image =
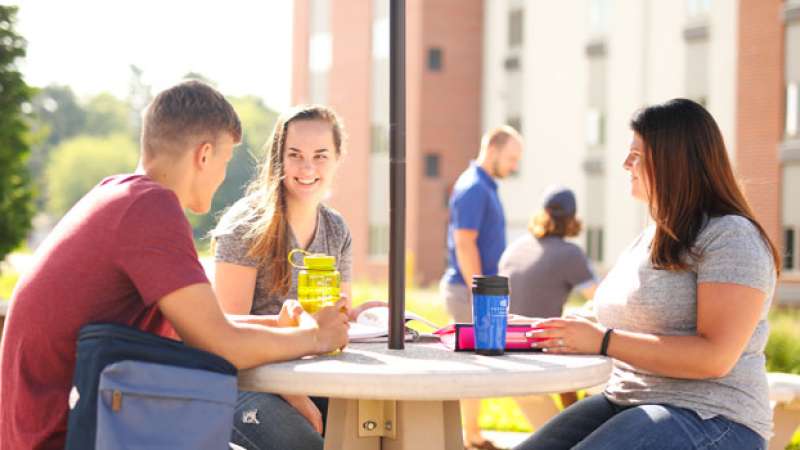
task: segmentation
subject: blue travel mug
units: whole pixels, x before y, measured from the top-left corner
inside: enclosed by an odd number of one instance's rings
[[[500,276],[478,276],[473,277],[472,282],[473,304],[473,321],[476,353],[484,355],[503,355],[506,342],[506,333],[509,304],[509,295],[508,278]]]

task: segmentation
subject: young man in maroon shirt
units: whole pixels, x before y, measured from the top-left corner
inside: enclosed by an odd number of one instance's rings
[[[75,362],[76,342],[79,329],[89,322],[109,322],[129,325],[161,335],[178,334],[188,345],[218,354],[240,368],[328,352],[347,344],[347,316],[333,306],[313,318],[289,302],[278,317],[227,318],[222,312],[197,256],[184,208],[203,214],[209,210],[214,192],[222,182],[235,145],[241,140],[241,124],[231,105],[213,88],[198,82],[185,82],[160,93],[146,111],[141,138],[141,157],[137,173],[107,177],[68,212],[36,252],[34,265],[19,281],[12,298],[0,349],[0,450],[64,449],[69,394]]]

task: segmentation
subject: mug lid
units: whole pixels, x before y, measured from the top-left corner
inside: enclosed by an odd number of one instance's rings
[[[475,275],[472,279],[472,288],[487,288],[508,289],[508,278],[503,276],[495,275]]]

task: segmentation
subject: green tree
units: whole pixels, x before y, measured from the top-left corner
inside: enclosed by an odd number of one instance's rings
[[[43,208],[46,202],[46,190],[44,172],[51,150],[62,141],[79,134],[83,131],[86,123],[86,114],[83,108],[78,102],[69,86],[51,85],[37,90],[31,101],[31,113],[29,118],[30,128],[34,139],[31,143],[31,153],[28,165],[38,193],[36,204],[37,211]]]
[[[55,85],[50,85],[37,90],[36,94],[31,101],[34,128],[39,127],[46,128],[47,138],[40,145],[51,148],[64,140],[83,132],[86,124],[86,113],[69,86]]]
[[[85,133],[97,136],[107,136],[112,134],[121,133],[127,134],[133,137],[133,127],[131,121],[130,107],[127,103],[119,99],[108,93],[101,93],[90,99],[85,108],[86,112],[86,122]]]
[[[81,135],[63,142],[53,150],[46,169],[46,181],[48,193],[47,210],[56,217],[60,217],[103,178],[111,175],[131,172],[135,169],[138,158],[138,146],[127,134],[116,134],[104,137]]]
[[[141,129],[142,115],[147,105],[151,102],[153,97],[152,93],[152,89],[150,85],[144,82],[142,69],[132,63],[129,67],[131,72],[129,80],[129,87],[127,101],[130,108],[130,112],[133,132],[137,137],[140,133]]]
[[[29,145],[26,139],[28,129],[22,110],[30,98],[31,91],[24,81],[16,66],[17,60],[25,55],[25,40],[14,31],[17,7],[0,5],[0,237],[0,261],[23,240],[29,231],[33,212],[33,193],[26,161],[29,151]]]

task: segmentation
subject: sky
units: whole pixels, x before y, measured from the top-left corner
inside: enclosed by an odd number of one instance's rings
[[[39,87],[54,83],[70,86],[78,96],[84,98],[106,91],[124,99],[127,95],[132,63],[142,69],[144,82],[151,85],[155,93],[179,81],[187,72],[198,72],[215,82],[223,95],[254,95],[262,98],[269,107],[280,111],[290,105],[293,0],[10,0],[10,4],[19,5],[16,30],[28,41],[26,58],[19,66],[28,84]]]

